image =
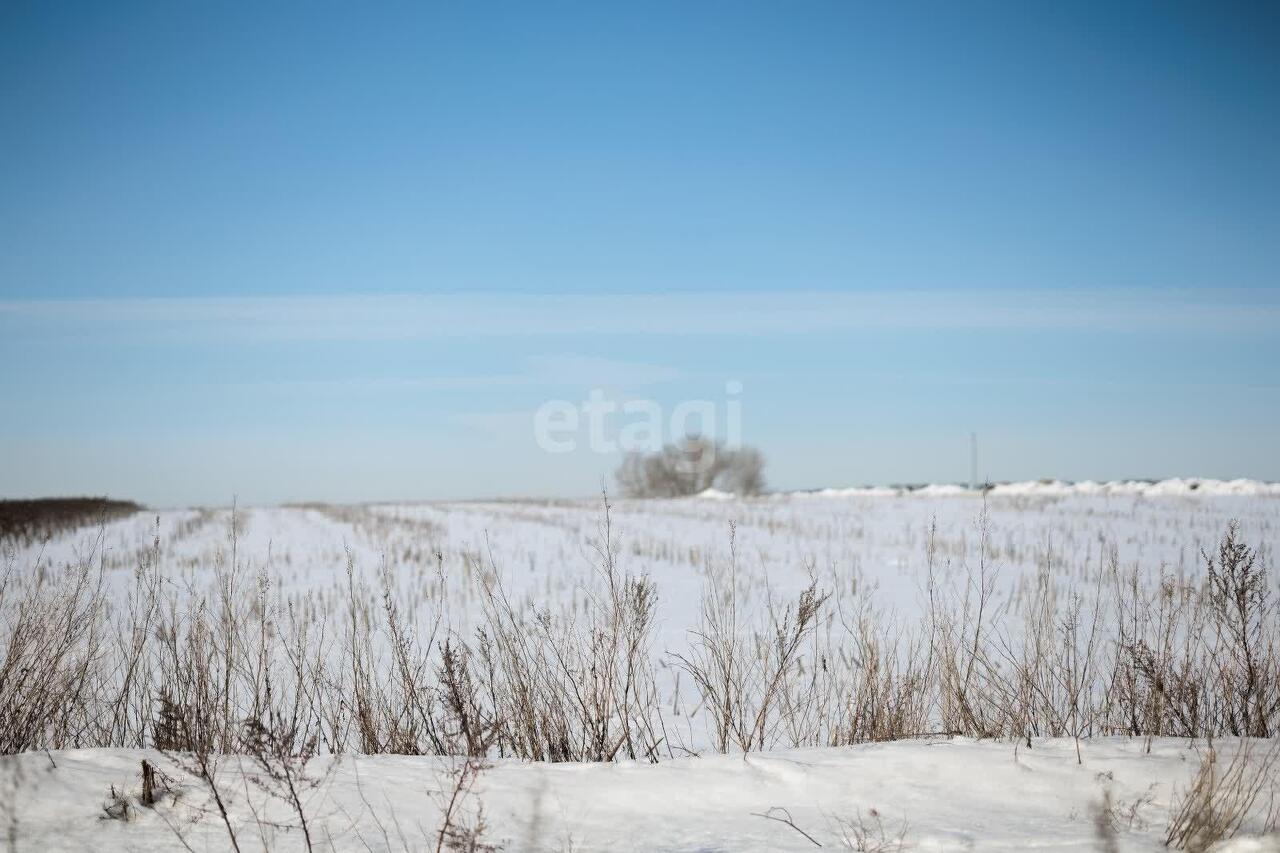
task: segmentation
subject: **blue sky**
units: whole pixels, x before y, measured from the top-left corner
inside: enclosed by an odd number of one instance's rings
[[[968,433],[979,433],[982,473],[996,479],[1194,475],[1280,479],[1280,108],[1280,12],[1264,4],[730,4],[7,4],[0,12],[0,393],[0,494],[107,493],[163,504],[209,502],[591,493],[618,461],[589,451],[548,455],[533,441],[532,414],[547,399],[584,400],[594,387],[617,399],[725,401],[725,382],[742,382],[743,437],[768,453],[770,481],[781,488],[968,478]]]

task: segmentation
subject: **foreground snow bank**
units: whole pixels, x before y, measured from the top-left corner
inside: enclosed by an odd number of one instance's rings
[[[859,821],[875,837],[902,838],[911,850],[1020,850],[1045,846],[1060,850],[1098,850],[1096,811],[1107,790],[1118,813],[1132,809],[1133,818],[1117,819],[1119,850],[1160,850],[1174,792],[1185,788],[1199,763],[1199,749],[1182,740],[1155,740],[1148,755],[1144,740],[1103,739],[1082,743],[1082,764],[1071,741],[1040,741],[1030,750],[1015,744],[954,739],[668,760],[660,764],[525,764],[499,760],[481,772],[472,795],[462,798],[462,820],[472,823],[482,805],[488,843],[513,851],[618,850],[719,851],[812,850],[815,844],[784,822],[760,816],[787,817],[826,849],[842,849]],[[111,850],[228,849],[227,831],[207,790],[163,755],[132,750],[83,750],[6,757],[4,817],[16,850]],[[313,759],[300,785],[311,837],[317,850],[433,850],[451,780],[449,759],[391,756]],[[299,823],[270,784],[254,780],[248,760],[224,759],[217,779],[242,849],[304,850]],[[137,805],[143,758],[177,779],[177,795],[151,810]],[[107,818],[103,809],[112,787],[129,801],[129,820]],[[1238,840],[1230,850],[1275,850],[1271,843]],[[1224,757],[1237,746],[1218,744]]]

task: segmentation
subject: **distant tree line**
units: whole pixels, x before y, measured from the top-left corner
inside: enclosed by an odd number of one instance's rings
[[[109,499],[105,497],[72,497],[17,500],[0,500],[0,539],[16,539],[32,541],[41,541],[61,531],[76,527],[100,523],[129,515],[142,510],[142,506],[134,502]]]

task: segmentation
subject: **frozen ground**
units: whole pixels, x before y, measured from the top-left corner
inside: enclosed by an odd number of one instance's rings
[[[482,806],[488,843],[519,851],[746,851],[854,849],[859,822],[875,841],[903,842],[869,850],[1103,850],[1097,830],[1098,809],[1109,791],[1118,850],[1161,850],[1171,795],[1186,786],[1199,760],[1199,751],[1182,741],[1156,740],[1148,754],[1143,740],[1106,739],[1084,744],[1081,764],[1071,741],[1041,741],[1028,750],[1011,744],[957,739],[671,760],[658,764],[526,764],[499,762],[482,771],[463,818],[471,823]],[[207,794],[189,781],[153,809],[138,805],[140,760],[148,758],[165,770],[166,759],[151,752],[92,750],[23,755],[5,760],[6,819],[17,850],[118,850],[227,849],[227,832]],[[307,769],[306,808],[316,849],[392,851],[434,849],[441,807],[451,786],[448,760],[391,756],[315,759]],[[233,758],[223,766],[232,826],[243,849],[304,850],[302,835],[284,802],[261,785],[243,783]],[[105,817],[113,787],[129,801],[128,820]],[[1276,850],[1265,842],[1237,841],[1231,850]],[[789,817],[813,842],[785,823],[760,816]],[[1236,746],[1218,744],[1224,758]]]
[[[483,771],[468,809],[483,804],[490,840],[512,850],[806,850],[815,846],[797,830],[760,814],[790,817],[825,847],[838,849],[853,820],[882,826],[917,850],[1099,849],[1093,811],[1108,788],[1114,804],[1138,804],[1119,832],[1119,849],[1161,849],[1173,787],[1187,785],[1198,762],[1197,744],[1162,739],[1145,755],[1145,740],[1086,741],[1079,765],[1072,742],[1039,742],[1030,751],[1008,742],[910,741],[846,748],[668,759],[657,765],[545,765],[499,762]],[[1214,547],[1230,519],[1239,519],[1243,539],[1271,556],[1280,537],[1280,493],[1263,483],[1170,481],[1157,484],[1015,484],[982,496],[947,486],[913,491],[854,489],[740,500],[721,495],[672,501],[615,502],[611,521],[622,568],[654,578],[660,598],[655,654],[685,650],[708,573],[737,560],[739,576],[754,603],[793,594],[814,576],[825,589],[891,618],[912,619],[922,605],[930,529],[936,529],[934,573],[957,582],[982,559],[997,576],[997,597],[1015,611],[1029,578],[1046,569],[1063,584],[1094,577],[1112,562],[1154,578],[1198,574],[1200,549]],[[215,563],[233,559],[274,578],[272,596],[331,613],[341,609],[349,569],[374,585],[385,577],[413,616],[464,630],[475,612],[474,585],[457,581],[497,572],[517,594],[543,606],[573,608],[594,582],[603,516],[599,502],[517,501],[239,509],[233,541],[230,510],[177,510],[146,514],[10,550],[11,565],[24,573],[91,558],[104,564],[113,593],[123,601],[140,557],[154,549],[174,584],[196,590],[209,583]],[[186,780],[180,798],[151,811],[131,804],[131,821],[103,819],[110,789],[136,798],[141,752],[90,750],[6,757],[0,785],[11,850],[180,850],[179,833],[194,850],[226,849],[226,832],[202,789]],[[322,849],[434,850],[441,789],[449,787],[449,761],[427,757],[315,758],[306,773],[319,783],[306,794]],[[298,849],[299,830],[269,827],[293,823],[267,788],[245,780],[234,757],[221,768],[232,800],[232,821],[247,849]],[[687,721],[690,745],[699,742],[694,722]],[[148,754],[163,770],[168,759]]]

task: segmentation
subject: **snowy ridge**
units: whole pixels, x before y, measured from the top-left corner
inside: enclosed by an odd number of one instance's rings
[[[1146,496],[1153,497],[1172,496],[1211,497],[1228,496],[1267,497],[1280,496],[1280,484],[1250,479],[1173,478],[1159,481],[1123,480],[1104,482],[1089,481],[1071,482],[1056,480],[1038,480],[995,484],[986,491],[990,496],[1046,496],[1061,497],[1081,495],[1098,496]],[[980,495],[983,490],[952,484],[932,484],[918,487],[865,487],[835,488],[774,494],[775,498],[898,497],[909,495],[915,497],[947,497]],[[709,490],[698,496],[723,500],[731,496],[715,490]]]
[[[997,485],[992,488],[991,494],[1004,495],[1109,495],[1178,496],[1280,496],[1280,484],[1248,479],[1222,480],[1215,479],[1173,478],[1155,482],[1135,481],[1115,481],[1104,483],[1089,481],[1070,483],[1059,481],[1033,481]]]

